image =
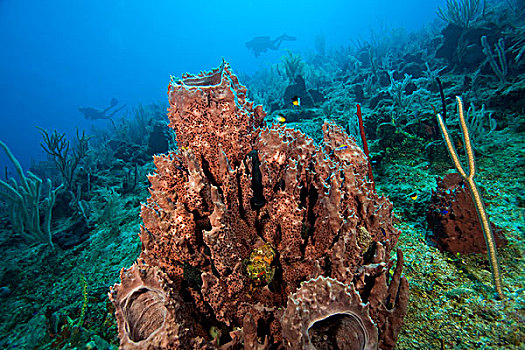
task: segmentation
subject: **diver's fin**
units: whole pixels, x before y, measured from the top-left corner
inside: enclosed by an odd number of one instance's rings
[[[273,42],[276,47],[276,48],[280,48],[279,47],[283,40],[284,41],[293,41],[297,40],[296,37],[285,35],[287,34],[284,34],[276,38]]]
[[[107,116],[107,119],[109,119],[115,114],[121,110],[126,107],[125,103],[124,105],[120,107]]]

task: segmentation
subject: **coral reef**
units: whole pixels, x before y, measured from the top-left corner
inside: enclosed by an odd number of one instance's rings
[[[288,80],[284,61],[265,57],[264,69],[239,74],[249,99],[265,106],[266,120],[276,121],[307,134],[319,146],[324,141],[323,119],[335,120],[360,142],[360,129],[354,106],[360,104],[378,194],[385,194],[393,204],[393,226],[402,231],[397,244],[404,254],[403,274],[410,280],[410,300],[395,349],[524,349],[523,306],[525,302],[524,218],[525,138],[525,20],[523,0],[487,1],[485,14],[471,18],[467,27],[437,20],[415,32],[381,25],[366,41],[355,37],[336,49],[327,36],[326,50],[301,45],[302,82]],[[189,188],[185,151],[196,152],[200,144],[171,154],[156,178],[167,182],[159,201],[167,196],[189,213],[198,230],[188,231],[188,239],[195,239],[184,256],[171,235],[180,227],[175,219],[170,234],[151,234],[147,255],[164,256],[162,266],[138,258],[143,246],[136,229],[142,224],[140,202],[147,200],[149,183],[145,174],[156,173],[152,155],[176,149],[175,131],[166,125],[166,102],[141,106],[130,94],[125,98],[135,106],[105,122],[98,120],[86,132],[90,147],[77,166],[71,186],[53,157],[32,163],[22,174],[32,183],[42,179],[39,213],[41,231],[46,233],[48,179],[56,186],[64,182],[64,190],[57,191],[50,224],[55,251],[44,240],[25,239],[12,215],[19,205],[0,197],[0,243],[4,257],[0,269],[0,306],[4,311],[0,328],[0,349],[119,349],[120,342],[114,304],[107,297],[107,286],[119,283],[121,266],[134,266],[122,274],[126,282],[114,292],[123,298],[117,311],[131,328],[125,347],[274,348],[286,346],[275,339],[279,332],[284,342],[294,330],[304,335],[298,348],[309,341],[315,348],[347,346],[338,335],[352,332],[361,345],[385,347],[399,328],[391,328],[388,315],[405,310],[380,300],[398,300],[389,295],[400,288],[390,271],[384,275],[389,284],[379,283],[372,265],[384,263],[375,228],[360,224],[348,234],[341,231],[334,240],[339,250],[343,237],[350,253],[326,253],[319,261],[320,268],[284,293],[283,264],[289,269],[309,261],[301,249],[314,242],[311,219],[320,220],[319,202],[312,197],[328,180],[317,165],[324,156],[336,172],[344,167],[331,159],[342,154],[342,144],[330,150],[307,143],[304,136],[281,126],[283,138],[299,138],[288,146],[306,145],[298,166],[306,180],[299,191],[300,209],[306,211],[298,257],[283,256],[282,247],[296,239],[246,243],[239,271],[244,292],[251,293],[253,299],[234,293],[239,276],[217,271],[210,249],[203,240],[204,232],[212,230],[213,203],[202,217],[186,203],[187,192],[179,194],[171,187]],[[449,184],[453,168],[431,105],[441,112],[460,159],[465,153],[454,96],[460,96],[470,108],[465,114],[477,166],[479,186],[498,243],[500,232],[507,242],[497,250],[502,269],[504,301],[495,300],[489,262],[485,254],[450,254],[430,243],[427,215],[430,206],[437,220],[446,219],[447,230],[474,228],[461,222],[460,216],[475,220],[474,209],[462,199],[471,197],[456,174],[449,195],[446,188],[436,188],[436,177]],[[256,233],[269,231],[267,212],[278,205],[273,200],[292,201],[278,191],[299,190],[293,183],[279,180],[289,173],[287,156],[294,165],[299,156],[284,146],[284,163],[272,180],[273,198],[264,197],[263,168],[274,153],[260,151],[254,143],[242,162],[250,165],[244,174],[233,164],[234,184],[249,184],[237,191],[211,178],[206,152],[196,160],[203,173],[203,188],[192,200],[210,204],[204,197],[214,185],[226,210],[220,219],[251,227],[243,215],[261,214]],[[60,131],[54,132],[53,117],[38,105],[39,125],[48,129],[51,145],[70,129],[61,122]],[[256,309],[229,320],[230,326],[216,318],[215,311],[230,307],[236,297],[244,311],[256,303]],[[312,303],[313,293],[324,298],[329,290],[344,301],[345,314],[337,315],[319,299]],[[3,170],[1,179],[14,188],[24,197],[24,186],[15,168]],[[300,328],[282,327],[296,300],[302,305]],[[191,134],[210,133],[227,130],[222,126],[210,131],[203,117]],[[73,130],[67,161],[82,150]],[[157,213],[170,222],[175,215],[162,202]],[[486,249],[479,230],[468,246]],[[203,249],[204,260],[194,266],[189,263],[197,255],[192,248]],[[370,187],[359,172],[357,186],[368,194]],[[165,324],[182,315],[184,329]],[[275,304],[257,301],[277,291]],[[112,94],[113,81],[96,94]],[[341,214],[345,220],[361,220],[362,215]],[[292,218],[284,208],[278,212],[288,224]],[[214,89],[203,79],[203,97]],[[206,280],[206,295],[203,291],[202,272],[214,275]],[[31,139],[31,124],[21,137],[24,142]],[[345,201],[357,198],[339,187]],[[249,202],[244,212],[230,204]],[[498,69],[506,67],[505,82],[498,76]],[[369,319],[377,326],[377,332],[368,332]],[[352,274],[342,276],[336,272],[347,267]],[[212,291],[223,299],[210,302]],[[35,149],[34,159],[39,159],[43,151]],[[300,107],[289,100],[300,96]],[[440,207],[432,195],[433,189],[439,196]],[[306,318],[307,311],[322,316]],[[309,94],[315,107],[307,107]],[[483,35],[490,51],[484,52]],[[14,142],[13,153],[22,156]],[[226,283],[232,295],[222,292]],[[491,51],[498,67],[490,63]],[[337,256],[348,258],[337,265]],[[182,298],[184,306],[174,313]],[[364,326],[356,325],[356,314]],[[238,60],[234,50],[227,54]],[[169,332],[165,345],[161,337]],[[84,118],[73,114],[66,119]],[[140,89],[140,79],[132,84]],[[159,95],[167,91],[154,88]],[[212,107],[217,99],[209,98]],[[193,91],[201,87],[187,86]]]
[[[377,191],[393,201],[393,225],[401,231],[397,245],[404,257],[403,273],[410,282],[410,299],[395,349],[524,349],[525,261],[525,219],[525,156],[525,58],[525,4],[523,0],[487,1],[484,16],[474,16],[467,27],[438,20],[414,32],[385,26],[373,29],[369,40],[355,37],[335,49],[333,39],[328,37],[325,51],[300,45],[304,93],[312,96],[314,108],[305,107],[308,98],[295,93],[302,100],[299,107],[283,99],[287,87],[297,84],[287,78],[284,61],[267,55],[256,72],[240,72],[239,80],[248,86],[248,99],[265,106],[266,117],[307,134],[318,146],[324,141],[323,119],[335,120],[360,142],[360,130],[354,107],[360,103]],[[346,239],[353,262],[332,266],[336,254],[325,254],[320,274],[308,276],[289,291],[276,308],[259,302],[257,310],[227,324],[216,319],[213,307],[204,298],[202,272],[210,273],[233,288],[239,278],[215,271],[210,250],[201,238],[212,229],[209,216],[199,217],[197,210],[189,214],[199,230],[189,231],[189,239],[197,239],[187,256],[178,257],[179,247],[170,234],[151,236],[147,253],[160,255],[174,246],[161,267],[138,259],[143,244],[139,236],[141,202],[150,196],[146,174],[156,173],[152,155],[177,149],[174,130],[166,124],[167,101],[142,106],[128,94],[129,109],[107,121],[95,121],[88,130],[89,150],[79,163],[69,190],[57,191],[50,225],[55,251],[45,241],[32,239],[29,245],[12,220],[13,202],[0,198],[0,244],[4,257],[0,269],[0,307],[4,311],[0,328],[0,349],[119,349],[120,342],[114,304],[107,297],[107,286],[119,283],[121,266],[133,267],[123,278],[135,278],[137,285],[128,280],[114,291],[123,300],[118,310],[134,331],[129,339],[141,340],[135,346],[159,344],[169,325],[141,322],[153,315],[155,321],[168,319],[182,297],[185,329],[168,328],[188,339],[187,343],[167,337],[170,346],[190,347],[277,348],[286,346],[272,338],[269,325],[261,316],[275,315],[274,327],[285,340],[293,329],[283,330],[284,318],[299,299],[304,311],[321,310],[327,318],[304,322],[311,345],[344,346],[337,335],[353,329],[358,341],[368,335],[367,345],[376,333],[354,324],[350,309],[366,324],[369,319],[377,325],[377,345],[383,349],[390,322],[386,317],[396,310],[390,302],[379,308],[380,300],[394,299],[388,292],[400,289],[395,279],[386,285],[366,276],[369,267],[386,259],[379,254],[377,231],[359,223]],[[507,242],[497,250],[502,269],[504,301],[495,299],[489,262],[485,254],[454,254],[442,251],[428,239],[432,234],[426,220],[431,205],[435,216],[448,218],[447,228],[460,216],[475,217],[472,206],[467,212],[463,198],[471,197],[462,184],[453,185],[438,209],[431,192],[446,193],[446,188],[436,188],[436,177],[448,183],[453,168],[431,105],[441,112],[460,159],[465,153],[454,96],[461,96],[470,109],[464,113],[477,163],[479,187],[498,243],[500,232]],[[267,213],[262,182],[261,164],[268,164],[254,144],[246,162],[253,164],[246,175],[232,168],[242,181],[257,179],[235,194],[210,177],[207,155],[203,152],[203,189],[194,199],[202,201],[212,183],[227,209],[222,217],[245,224],[242,214]],[[254,301],[284,285],[282,264],[295,267],[309,257],[283,258],[280,243],[262,240],[246,248],[239,271]],[[305,158],[296,163],[307,170],[308,181],[299,193],[307,218],[302,232],[309,245],[314,234],[309,217],[319,220],[310,195],[322,184],[314,166],[324,156],[330,161],[334,156],[322,146],[315,149],[307,142]],[[169,195],[187,211],[186,192],[178,196],[172,186],[188,187],[187,166],[178,161],[185,151],[180,149],[164,163],[173,167],[154,176],[165,181]],[[68,181],[52,156],[22,171],[27,180],[42,179],[41,198],[48,195],[48,178],[55,186]],[[320,302],[310,303],[310,291],[325,297],[328,281],[345,301],[346,315],[334,315]],[[484,50],[480,37],[485,36],[498,65],[506,59],[506,82],[501,81]],[[254,197],[264,206],[242,212],[230,205],[232,199]],[[2,180],[14,188],[15,177],[20,195],[24,187],[15,167],[2,170]],[[36,112],[53,141],[53,117],[37,104]],[[207,120],[199,119],[194,134],[224,131],[223,127],[210,131]],[[205,261],[192,267],[193,246],[203,250]],[[40,228],[45,232],[46,202],[39,200]],[[279,180],[272,189],[275,193],[297,188]],[[349,283],[335,273],[346,266],[359,279],[348,276]],[[68,159],[80,150],[73,129]],[[19,139],[30,140],[34,130],[27,123]],[[171,220],[171,213],[163,203],[157,214]],[[258,221],[257,233],[269,229],[264,218]],[[360,172],[357,187],[371,190]],[[96,96],[113,93],[114,80]],[[11,145],[22,163],[28,162],[15,144]],[[239,297],[228,293],[213,306]],[[302,135],[281,127],[284,137]],[[208,293],[223,287],[207,282]],[[139,312],[146,302],[154,302],[148,312]],[[361,220],[362,214],[352,217],[342,214],[345,220]],[[285,162],[278,177],[290,173]],[[359,306],[352,291],[356,291],[365,307]],[[340,188],[345,201],[355,198]],[[204,96],[213,89],[203,81]],[[68,125],[60,123],[59,140]],[[82,114],[68,114],[66,119],[82,118]],[[43,152],[39,147],[33,157],[38,160]],[[245,48],[231,36],[229,43]],[[239,298],[239,308],[251,300]],[[400,91],[406,73],[411,77]],[[133,85],[139,89],[141,81],[133,78]],[[155,90],[164,97],[165,86]],[[326,98],[317,101],[315,90]],[[478,235],[477,246],[486,247]],[[68,80],[79,81],[77,72]],[[339,144],[332,153],[342,154]],[[435,81],[440,77],[442,94]],[[180,226],[174,220],[172,232]],[[234,50],[227,54],[237,60]],[[81,96],[89,100],[89,90]],[[182,63],[173,69],[186,69]],[[391,271],[383,276],[390,281]]]
[[[431,205],[427,216],[427,220],[434,235],[432,239],[437,245],[440,250],[455,253],[467,254],[470,253],[487,253],[487,246],[484,239],[481,225],[479,221],[477,212],[469,192],[461,177],[458,173],[451,173],[446,175],[443,179],[438,179],[436,190],[432,191]],[[495,232],[495,240],[498,247],[502,247],[505,243],[505,238],[495,226],[491,224],[493,232]]]
[[[356,331],[355,337],[368,347],[394,348],[408,302],[408,283],[402,275],[403,257],[398,249],[396,269],[388,274],[394,263],[389,257],[400,233],[392,224],[390,202],[377,194],[366,180],[367,160],[360,148],[337,125],[324,122],[324,146],[318,146],[301,132],[278,125],[264,126],[265,111],[247,100],[245,87],[241,85],[226,62],[218,68],[195,76],[186,74],[179,81],[171,80],[169,88],[170,105],[169,112],[170,126],[175,130],[179,150],[155,157],[156,173],[149,176],[151,196],[142,207],[143,225],[141,229],[142,252],[136,265],[120,274],[122,282],[111,290],[110,297],[115,306],[122,349],[226,347],[267,348],[271,345],[299,350],[303,345],[291,343],[288,338],[299,326],[304,331],[302,344],[317,342],[323,330],[338,328],[338,332]],[[289,320],[315,309],[320,319],[301,319],[304,325]],[[314,304],[311,293],[327,296]],[[179,327],[171,323],[183,317],[186,323]],[[167,343],[161,343],[157,335],[164,332]],[[186,301],[183,308],[172,307],[182,300]]]
[[[28,244],[41,243],[47,243],[54,251],[53,236],[51,229],[52,211],[55,204],[57,193],[62,190],[63,184],[53,189],[51,180],[47,179],[45,187],[47,191],[42,201],[40,201],[43,180],[29,171],[26,177],[19,162],[6,144],[0,141],[0,147],[6,154],[13,164],[19,177],[20,185],[13,177],[6,181],[0,180],[0,199],[4,200],[8,204],[11,224],[16,231],[25,239]],[[40,215],[43,212],[45,220],[41,225]]]

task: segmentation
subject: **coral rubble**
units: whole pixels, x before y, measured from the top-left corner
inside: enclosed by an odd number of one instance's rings
[[[197,75],[186,75],[168,85],[170,126],[175,130],[179,151],[154,157],[156,173],[149,176],[151,196],[142,207],[143,224],[141,230],[142,252],[136,264],[121,273],[121,283],[112,288],[110,297],[115,306],[122,349],[231,348],[260,349],[276,348],[313,349],[323,338],[342,348],[393,348],[402,324],[408,301],[408,282],[402,275],[403,259],[401,251],[397,250],[397,263],[393,273],[388,273],[394,263],[389,257],[401,233],[392,226],[390,201],[378,195],[366,179],[367,160],[360,148],[337,125],[324,122],[324,144],[319,146],[301,132],[279,125],[264,126],[264,110],[247,100],[246,91],[225,61],[219,68]],[[351,333],[359,345],[346,345],[341,334]]]

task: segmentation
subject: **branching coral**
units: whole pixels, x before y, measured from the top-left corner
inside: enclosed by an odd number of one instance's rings
[[[476,151],[482,153],[487,145],[495,142],[493,138],[497,132],[496,130],[497,124],[496,120],[492,116],[493,112],[487,113],[486,112],[484,103],[480,110],[476,110],[475,106],[472,102],[467,111],[466,120],[473,146]]]
[[[393,75],[395,71],[388,71],[389,76],[390,80],[390,87],[386,90],[392,98],[395,104],[401,108],[405,108],[409,102],[409,98],[405,95],[405,90],[407,86],[412,80],[412,75],[405,74],[403,81],[396,81]]]
[[[518,26],[509,30],[509,31],[503,34],[509,35],[514,44],[510,47],[510,51],[515,55],[514,62],[519,63],[523,57],[525,53],[525,25],[521,25],[523,26]]]
[[[287,50],[288,55],[282,57],[282,63],[285,69],[286,75],[291,83],[295,82],[295,78],[299,75],[303,74],[304,68],[304,64],[299,54],[294,54],[289,50]]]
[[[0,180],[0,198],[8,203],[11,222],[13,226],[24,238],[28,243],[43,242],[54,248],[52,238],[51,225],[52,211],[56,198],[56,194],[63,188],[62,184],[56,188],[52,189],[51,179],[47,179],[47,194],[41,203],[41,191],[42,179],[30,172],[26,177],[20,164],[6,144],[0,141],[0,147],[4,151],[15,167],[19,178],[20,184],[13,178],[9,179],[8,182]],[[41,226],[41,213],[44,213],[44,222]]]
[[[463,103],[460,97],[456,97],[459,112],[460,124],[461,128],[468,161],[468,173],[466,172],[461,163],[457,152],[451,139],[442,117],[439,113],[436,116],[445,141],[446,145],[455,167],[458,172],[464,180],[470,191],[481,225],[486,244],[494,282],[495,288],[500,299],[504,298],[501,273],[497,256],[496,245],[494,235],[492,229],[481,195],[480,191],[475,180],[476,171],[474,154],[471,143],[469,131],[464,115]]]
[[[505,47],[503,38],[499,39],[497,44],[494,45],[494,47],[496,54],[493,53],[487,40],[487,36],[481,36],[481,43],[483,48],[483,52],[487,57],[487,59],[491,67],[498,78],[502,83],[506,82],[506,77],[508,73],[508,69],[507,60],[505,54]]]
[[[85,135],[85,131],[84,130],[80,136],[78,129],[76,133],[77,141],[77,148],[70,153],[70,144],[66,137],[65,133],[60,134],[55,130],[51,135],[46,129],[39,128],[39,129],[44,141],[40,144],[45,152],[52,156],[58,169],[62,175],[64,181],[68,190],[75,190],[74,184],[77,168],[82,159],[87,156],[89,149],[89,137]]]
[[[246,88],[239,83],[228,64],[224,63],[220,68],[196,76],[186,75],[170,84],[170,125],[176,132],[179,151],[155,157],[156,173],[150,176],[151,196],[142,208],[143,224],[140,235],[143,247],[138,264],[121,273],[122,283],[113,288],[110,296],[116,308],[122,349],[133,349],[140,345],[143,349],[210,348],[235,348],[243,345],[248,349],[288,348],[299,349],[301,345],[282,341],[297,327],[310,330],[304,339],[311,343],[327,329],[355,330],[357,339],[387,349],[393,348],[405,313],[408,300],[408,283],[402,275],[403,255],[398,251],[397,266],[391,278],[389,272],[393,264],[389,257],[400,233],[392,225],[390,202],[376,193],[366,179],[367,159],[361,150],[336,124],[324,123],[324,144],[321,148],[301,132],[279,125],[263,127],[265,112],[246,99]],[[297,308],[300,315],[316,308],[329,318],[329,324],[314,322],[315,327],[288,321]],[[306,297],[308,287],[327,288],[329,281],[339,302],[330,305],[330,292],[322,303]],[[150,304],[159,309],[146,318],[142,316]],[[131,343],[130,323],[140,334]],[[329,317],[338,310],[347,312],[341,317]],[[184,319],[184,326],[178,327],[173,321]],[[185,300],[184,308],[171,307],[180,303]],[[363,229],[369,234],[363,241]]]
[[[446,9],[438,8],[437,15],[444,21],[461,27],[468,28],[471,22],[477,19],[484,10],[484,3],[480,0],[447,0]]]

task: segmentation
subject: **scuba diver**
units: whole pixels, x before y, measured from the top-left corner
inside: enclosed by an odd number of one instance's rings
[[[127,106],[125,105],[118,108],[111,113],[106,115],[107,112],[118,104],[118,100],[116,98],[112,98],[108,107],[102,110],[97,108],[91,107],[79,107],[78,110],[83,113],[85,118],[90,120],[103,119],[111,119],[113,115],[114,115],[121,110]]]
[[[264,36],[256,37],[249,41],[245,43],[245,46],[252,51],[257,58],[260,54],[269,50],[278,50],[280,46],[283,41],[294,41],[297,39],[294,37],[284,34],[271,41],[270,36]]]

